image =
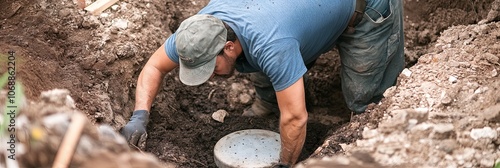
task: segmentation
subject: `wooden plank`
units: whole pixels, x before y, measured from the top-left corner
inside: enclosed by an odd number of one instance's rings
[[[82,114],[81,114],[77,112],[73,114],[70,125],[69,125],[65,135],[57,153],[54,163],[52,168],[67,168],[69,165],[71,161],[75,151],[76,147],[77,146],[80,139],[81,134],[84,128],[86,117]]]
[[[97,1],[86,7],[85,10],[93,14],[94,15],[98,15],[103,11],[111,6],[117,2],[119,0],[97,0]]]

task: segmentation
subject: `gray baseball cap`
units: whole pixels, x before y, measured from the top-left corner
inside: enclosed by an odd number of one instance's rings
[[[181,23],[176,33],[176,37],[175,42],[177,51],[180,59],[179,62],[180,64],[179,77],[182,83],[192,86],[201,84],[207,81],[211,76],[215,68],[216,58],[217,54],[222,50],[226,42],[227,36],[227,31],[222,21],[219,19],[211,15],[202,14],[198,14],[188,18]]]

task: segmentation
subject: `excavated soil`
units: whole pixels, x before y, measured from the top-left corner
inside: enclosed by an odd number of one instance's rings
[[[78,110],[83,111],[94,124],[109,124],[117,131],[125,124],[132,113],[137,76],[149,57],[179,25],[182,20],[194,14],[208,2],[188,0],[176,1],[120,1],[99,15],[93,16],[70,1],[41,0],[36,3],[28,0],[2,0],[0,4],[0,63],[6,64],[3,55],[15,50],[18,79],[25,87],[25,93],[28,99],[36,99],[41,91],[60,88],[69,90]],[[182,86],[175,71],[168,74],[164,80],[162,89],[154,102],[148,128],[149,135],[144,152],[154,153],[161,161],[173,163],[181,167],[215,167],[212,150],[217,140],[230,133],[242,129],[256,128],[278,131],[278,115],[265,118],[248,118],[239,116],[251,103],[255,92],[246,74],[238,74],[228,79],[215,79],[196,87]],[[425,97],[440,97],[415,93],[415,85],[437,80],[440,87],[432,87],[431,91],[438,92],[462,87],[447,85],[448,76],[437,78],[426,77],[410,79],[401,76],[396,90],[379,104],[370,106],[366,113],[351,117],[350,111],[345,107],[338,74],[340,61],[336,51],[331,51],[321,56],[309,73],[312,83],[308,89],[313,91],[312,100],[314,108],[310,111],[306,141],[300,160],[337,155],[349,154],[357,144],[362,147],[367,129],[376,129],[380,123],[390,119],[394,110],[422,107],[407,102],[419,102]],[[413,72],[430,73],[436,75],[454,71],[441,65],[425,66],[420,65],[438,62],[451,62],[453,55],[462,52],[466,42],[475,46],[490,46],[495,43],[497,48],[485,47],[466,51],[473,56],[489,53],[498,61],[489,65],[477,63],[482,73],[475,73],[481,81],[473,79],[465,81],[473,84],[472,91],[488,83],[489,90],[498,90],[498,77],[487,80],[488,72],[499,70],[498,27],[490,25],[487,30],[469,34],[460,34],[461,30],[475,32],[473,28],[458,25],[475,25],[487,17],[493,0],[468,1],[464,0],[404,0],[407,68]],[[469,109],[470,102],[462,101],[464,96],[456,96],[451,106],[453,110],[463,111],[485,109],[499,103],[500,99],[479,102]],[[225,110],[230,114],[222,123],[213,120],[210,115],[217,110]],[[474,148],[487,151],[499,158],[498,141],[492,148]],[[417,153],[403,153],[392,152],[390,156],[401,154],[405,158],[422,157]],[[432,122],[449,122],[457,117],[444,112],[446,120],[437,120]],[[446,40],[437,41],[452,25],[453,29]],[[445,51],[449,52],[446,59],[436,58],[427,55],[438,55]],[[428,113],[439,112],[447,107],[426,106],[434,109]],[[454,45],[457,50],[448,50],[441,46]],[[384,163],[384,157],[373,156],[377,162]],[[467,76],[454,75],[460,83]],[[498,124],[489,124],[492,128],[498,132]],[[460,120],[474,113],[464,113]],[[428,152],[443,158],[444,154]],[[472,165],[481,167],[480,160]],[[419,139],[404,139],[412,143]],[[457,150],[471,146],[458,146]],[[0,73],[6,72],[2,65]],[[397,132],[398,128],[387,127]],[[421,63],[420,57],[427,62]]]

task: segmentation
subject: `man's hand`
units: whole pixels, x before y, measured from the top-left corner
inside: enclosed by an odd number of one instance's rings
[[[128,142],[129,144],[134,145],[142,149],[145,147],[145,144],[147,136],[146,127],[148,123],[149,119],[149,112],[145,110],[136,110],[135,112],[134,110],[132,117],[131,117],[129,122],[120,130],[120,132],[125,138]]]

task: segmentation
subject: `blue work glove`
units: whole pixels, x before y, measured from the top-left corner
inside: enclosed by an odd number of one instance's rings
[[[135,112],[134,110],[132,117],[131,117],[129,122],[120,130],[120,134],[122,134],[130,145],[138,146],[141,150],[145,148],[145,144],[147,137],[146,127],[148,123],[149,119],[149,112],[145,110],[136,110]]]

